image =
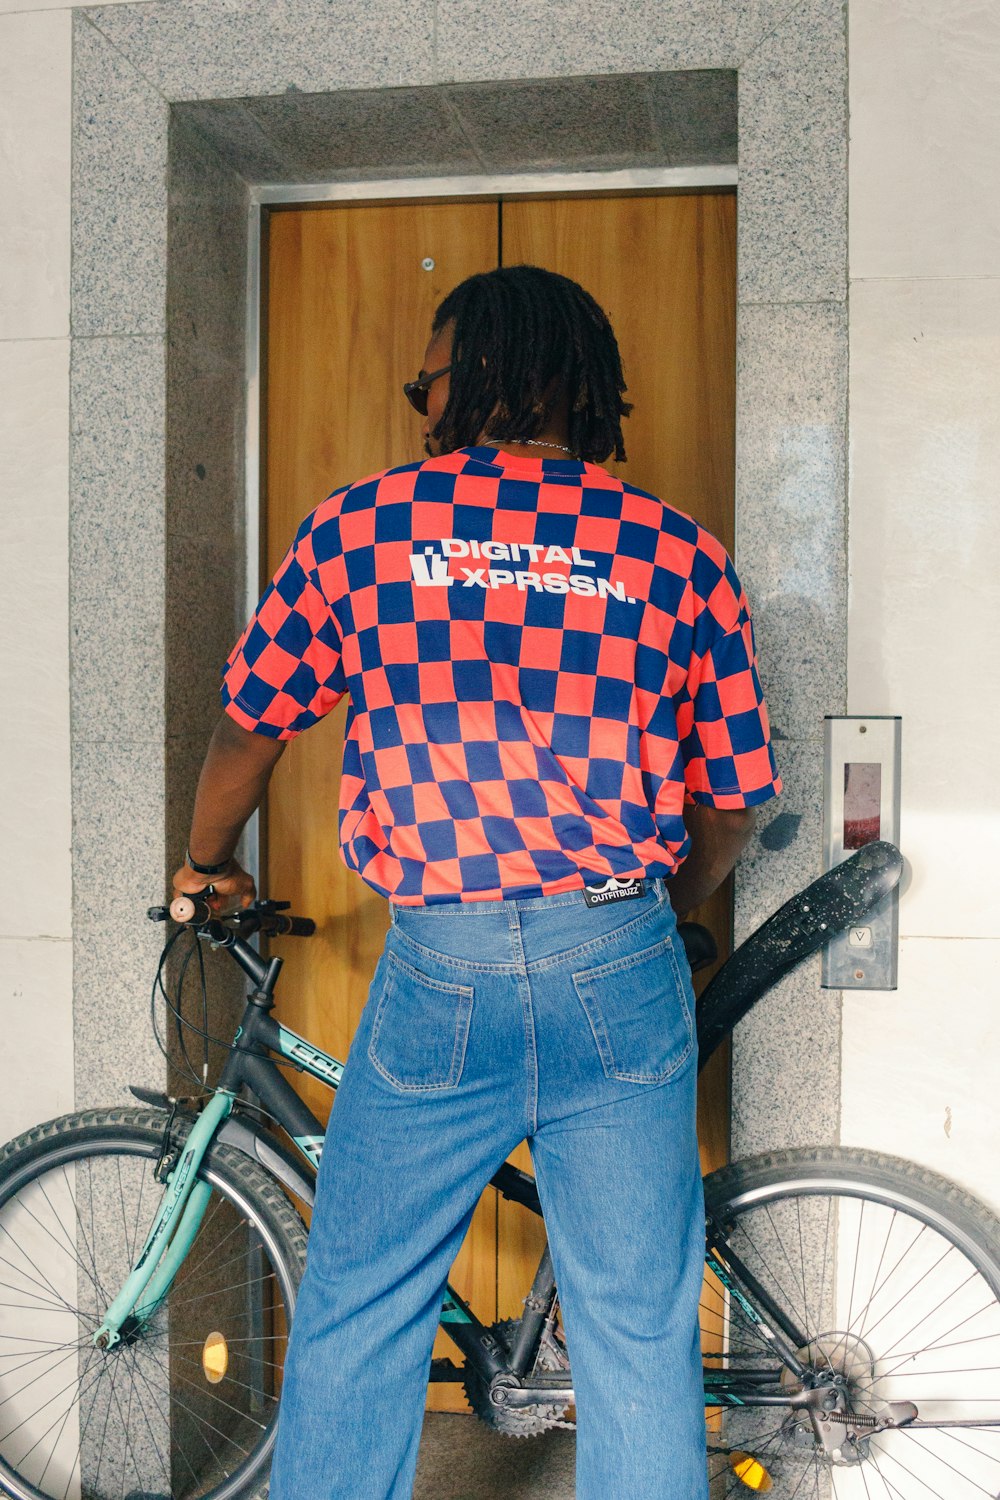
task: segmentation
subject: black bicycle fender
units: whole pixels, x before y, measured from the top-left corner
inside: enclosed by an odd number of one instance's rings
[[[839,932],[855,924],[886,899],[899,882],[905,865],[899,849],[888,841],[873,841],[789,900],[741,944],[708,984],[697,1004],[699,1068],[703,1067],[721,1041],[771,987],[786,973],[825,945]]]
[[[298,1162],[292,1152],[262,1125],[242,1115],[235,1114],[229,1117],[216,1136],[217,1141],[233,1147],[260,1163],[264,1169],[292,1193],[311,1207],[315,1197],[315,1182],[308,1170]]]

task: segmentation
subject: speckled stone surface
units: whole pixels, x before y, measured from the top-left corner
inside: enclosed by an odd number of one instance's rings
[[[242,365],[245,318],[246,257],[245,246],[248,191],[245,181],[177,110],[171,112],[168,198],[168,253],[167,314],[171,359],[180,350],[188,367],[206,374],[227,372]]]
[[[734,1034],[734,1062],[732,1088],[732,1158],[779,1148],[837,1142],[839,1129],[841,995],[819,988],[820,962],[816,956],[791,973],[767,994],[739,1025]]]
[[[121,594],[134,586],[142,594],[162,571],[164,443],[165,347],[162,337],[78,339],[73,344],[70,385],[72,409],[70,465],[73,500],[70,536],[73,591],[96,594],[102,586],[112,586]]]
[[[238,375],[226,369],[208,372],[195,368],[173,348],[168,361],[167,387],[169,410],[167,449],[168,474],[166,524],[168,535],[204,541],[207,546],[223,545],[232,550],[234,543],[234,489],[242,479],[241,450],[245,438],[243,394]],[[241,536],[236,536],[236,545],[241,546]]]
[[[444,175],[478,170],[477,156],[441,90],[424,88],[353,91],[319,95],[288,94],[245,102],[244,108],[278,165],[279,181],[326,181],[339,177]],[[242,160],[237,169],[247,171]]]
[[[218,674],[243,622],[244,529],[242,479],[244,432],[243,350],[245,306],[245,233],[247,198],[245,182],[202,137],[188,117],[174,115],[171,133],[168,317],[165,588],[166,864],[173,868],[183,856],[199,767],[219,711]],[[225,963],[212,989],[230,1023],[226,999],[233,991],[231,964]]]
[[[440,80],[613,73],[639,70],[724,68],[735,65],[736,14],[726,0],[632,0],[625,6],[609,0],[520,0],[501,14],[475,0],[440,0],[437,21],[437,67]]]
[[[146,906],[163,898],[163,749],[161,740],[75,743],[73,751],[74,849],[74,1032],[77,1108],[129,1102],[125,1086],[132,1081],[156,1087],[165,1082],[165,1065],[156,1048],[149,1026],[149,994],[164,931],[145,920]]]
[[[239,497],[244,433],[245,244],[247,203],[246,183],[212,150],[190,123],[172,122],[169,237],[167,401],[167,490],[166,525],[168,535],[232,549],[242,508]],[[223,591],[233,582],[213,574]]]
[[[737,396],[737,565],[753,609],[762,675],[772,719],[778,733],[791,739],[821,736],[823,715],[843,712],[846,701],[847,564],[846,547],[847,326],[845,305],[825,303],[812,305],[740,306],[738,313]]]
[[[74,336],[163,332],[165,324],[166,260],[166,195],[168,105],[141,75],[77,12],[73,17],[74,111],[72,189],[72,298],[71,325]]]
[[[527,166],[552,169],[569,164],[583,168],[662,163],[663,155],[643,80],[626,77],[610,77],[462,86],[451,89],[448,95],[485,169],[518,170]]]
[[[736,70],[706,70],[652,74],[648,80],[649,104],[665,158],[670,164],[683,165],[737,162],[738,153],[738,92]]]
[[[204,750],[220,710],[219,685],[222,666],[244,625],[243,609],[235,607],[234,600],[243,583],[236,575],[233,541],[207,532],[186,537],[173,535],[167,541],[167,730],[182,726]],[[184,787],[170,788],[181,799],[189,820],[195,782],[187,782]],[[214,586],[206,587],[207,578],[214,578]]]
[[[844,300],[846,296],[847,258],[847,160],[846,21],[843,0],[808,0],[765,36],[739,70],[740,168],[738,247],[738,297],[741,302]]]
[[[222,0],[212,4],[198,0],[155,0],[151,3],[88,8],[87,16],[169,101],[276,94],[289,90],[320,92],[348,88],[395,87],[433,81],[434,6],[431,0],[379,0],[378,4],[359,5],[350,0]]]
[[[847,635],[846,478],[848,344],[845,305],[829,302],[790,304],[739,305],[737,371],[737,565],[753,609],[762,680],[772,718],[785,794],[762,811],[759,829],[737,873],[735,927],[740,940],[821,873],[823,716],[845,712]],[[816,991],[816,964],[797,970],[739,1026],[733,1041],[733,1153],[838,1138],[840,994]]]
[[[71,721],[80,742],[114,741],[121,736],[127,737],[142,727],[154,735],[164,724],[164,606],[161,558],[151,549],[147,562],[148,585],[144,587],[119,585],[97,594],[74,592],[70,635],[75,687]]]
[[[70,524],[72,733],[75,742],[123,738],[155,742],[163,736],[163,635],[164,343],[161,338],[74,339],[71,370],[71,509]]]
[[[727,22],[731,30],[737,55],[741,63],[745,62],[751,52],[779,25],[794,12],[802,7],[803,0],[726,0]]]
[[[759,809],[757,829],[740,862],[734,932],[736,942],[741,942],[784,903],[820,875],[822,851],[823,752],[821,742],[782,740],[773,745],[784,792]]]
[[[188,135],[196,132],[205,146],[217,159],[220,164],[229,168],[249,183],[275,182],[284,180],[285,165],[252,110],[253,100],[217,99],[200,101],[182,101],[171,105],[171,158],[174,152],[174,133],[178,127],[185,128]],[[292,95],[286,96],[291,100],[316,97]]]
[[[219,158],[249,182],[295,182],[552,169],[574,170],[680,164],[732,164],[737,154],[736,72],[704,70],[675,74],[648,73],[462,84],[408,89],[350,91],[317,95],[290,93],[263,98],[183,102],[172,109],[172,124],[193,127]]]

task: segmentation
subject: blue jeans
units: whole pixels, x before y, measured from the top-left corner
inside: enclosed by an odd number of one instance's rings
[[[448,1272],[487,1181],[522,1138],[529,1140],[555,1268],[577,1403],[577,1495],[580,1500],[703,1500],[707,1496],[704,1415],[697,1317],[704,1253],[704,1213],[695,1128],[695,1053],[691,978],[662,881],[650,881],[643,896],[589,909],[580,893],[512,901],[392,908],[393,921],[350,1052],[324,1148],[305,1274],[289,1343],[270,1500],[405,1500],[412,1492],[431,1352]]]

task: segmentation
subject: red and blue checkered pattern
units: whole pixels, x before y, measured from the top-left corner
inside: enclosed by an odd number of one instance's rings
[[[685,800],[736,809],[762,802],[780,792],[745,597],[723,546],[688,517],[590,463],[516,458],[492,448],[475,447],[385,472],[334,493],[307,517],[226,665],[222,697],[228,713],[248,730],[286,740],[307,729],[350,693],[339,816],[342,856],[374,889],[401,905],[520,898],[571,890],[603,878],[672,875],[686,852]]]

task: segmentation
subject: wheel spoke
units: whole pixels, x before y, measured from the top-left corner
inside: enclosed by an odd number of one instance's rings
[[[61,1295],[53,1284],[45,1275],[44,1270],[33,1262],[29,1261],[32,1270],[37,1271],[42,1278],[43,1283],[50,1290],[57,1301],[62,1301]],[[21,1246],[13,1238],[4,1225],[0,1225],[0,1231],[10,1241],[12,1246],[21,1254],[25,1254]],[[16,1274],[24,1275],[25,1273],[11,1262],[6,1262]]]
[[[803,1183],[778,1181],[774,1170],[762,1166],[761,1186],[739,1177],[739,1167],[724,1170],[737,1187],[731,1200],[714,1203],[707,1193],[712,1222],[722,1226],[733,1251],[805,1337],[811,1383],[840,1383],[849,1413],[877,1419],[888,1401],[912,1400],[919,1410],[918,1427],[850,1432],[845,1420],[845,1460],[831,1460],[802,1417],[789,1416],[773,1432],[759,1426],[766,1407],[753,1409],[753,1393],[781,1387],[740,1386],[740,1372],[774,1368],[775,1354],[745,1317],[735,1294],[718,1295],[708,1279],[701,1303],[706,1368],[719,1379],[731,1371],[733,1391],[749,1404],[743,1408],[725,1407],[721,1428],[728,1451],[748,1451],[767,1467],[786,1500],[810,1500],[832,1493],[836,1500],[955,1500],[1000,1497],[1000,1303],[993,1288],[1000,1283],[1000,1234],[985,1229],[980,1243],[992,1280],[970,1256],[968,1228],[950,1230],[950,1198],[944,1194],[925,1210],[916,1187],[910,1196],[906,1168],[882,1167],[886,1197],[876,1183],[844,1182],[841,1164],[851,1155],[831,1152],[830,1188],[824,1188],[814,1152],[801,1154]],[[747,1493],[745,1485],[724,1473],[725,1458],[717,1451],[711,1459],[715,1496],[735,1499]],[[774,1379],[787,1381],[790,1396],[800,1383],[777,1369]]]
[[[163,1400],[157,1396],[152,1386],[136,1359],[135,1364],[135,1372],[153,1397],[154,1409],[163,1409]],[[171,1466],[160,1452],[152,1427],[143,1406],[143,1412],[146,1424],[165,1473],[171,1474]],[[177,1451],[181,1454],[196,1485],[198,1484],[198,1476],[188,1457],[183,1444],[178,1444]],[[169,1391],[167,1395],[169,1400]]]
[[[38,1186],[56,1221],[65,1236],[71,1255],[76,1256],[77,1247],[61,1219],[56,1213],[46,1190],[44,1179],[39,1179]],[[91,1251],[91,1267],[89,1271],[77,1257],[77,1263],[84,1274],[91,1278],[99,1295],[105,1295],[97,1271],[96,1262]],[[63,1179],[67,1187],[69,1199],[77,1224],[78,1235],[83,1233],[83,1227],[75,1194],[69,1186],[68,1179],[63,1167]],[[92,1243],[93,1235],[91,1241],[85,1243],[87,1249]],[[91,1213],[93,1199],[91,1194]]]
[[[906,1465],[893,1453],[887,1448],[882,1448],[883,1456],[902,1469],[924,1487],[937,1500],[948,1500],[947,1496],[943,1495],[941,1491],[935,1489]],[[968,1483],[972,1483],[967,1476],[940,1458],[938,1454],[932,1454],[953,1473]],[[988,1500],[995,1500],[995,1496],[977,1484],[972,1485],[981,1494],[987,1495]]]

